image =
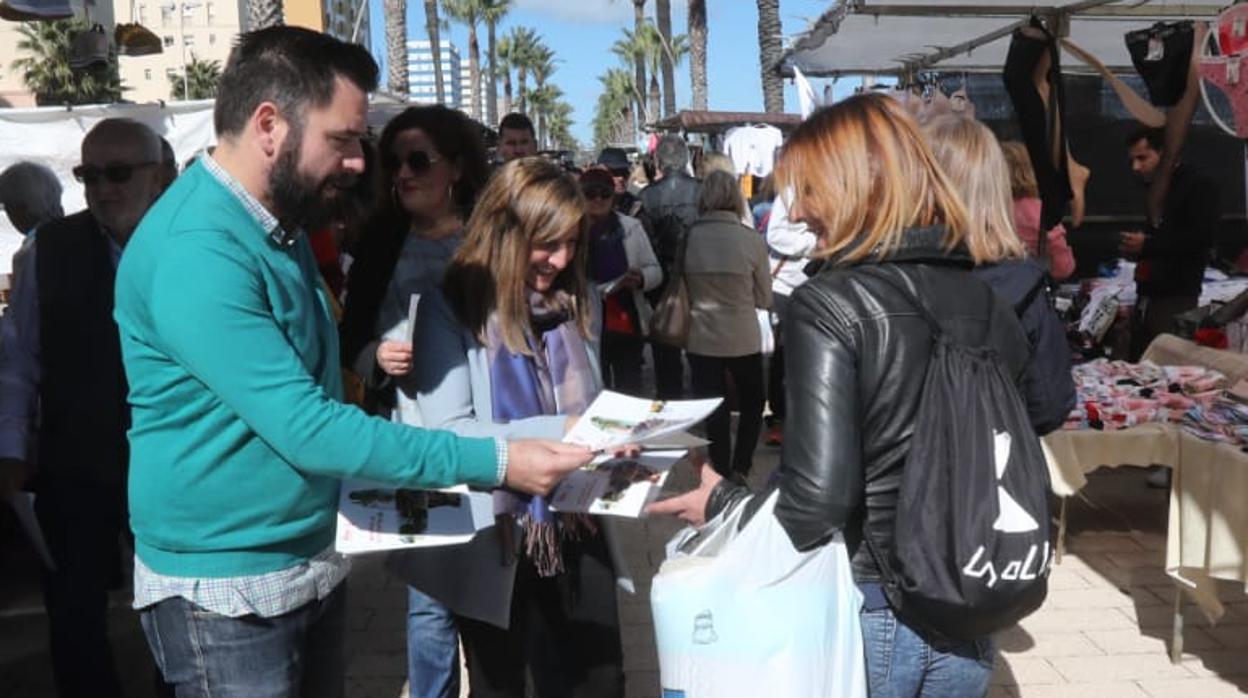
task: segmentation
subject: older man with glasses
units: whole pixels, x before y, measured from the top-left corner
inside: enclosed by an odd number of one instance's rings
[[[158,136],[143,124],[125,119],[105,119],[86,135],[81,147],[82,162],[72,172],[84,186],[88,209],[42,225],[12,294],[11,307],[2,320],[3,343],[0,347],[0,498],[26,483],[32,454],[38,452],[36,512],[56,563],[44,576],[45,603],[49,617],[50,651],[58,693],[62,696],[116,696],[122,694],[107,635],[108,591],[122,583],[120,536],[128,530],[126,496],[128,406],[117,326],[113,319],[113,289],[116,266],[130,234],[163,189],[160,173],[161,148]]]

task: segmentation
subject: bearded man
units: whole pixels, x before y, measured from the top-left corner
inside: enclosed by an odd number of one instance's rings
[[[340,479],[359,477],[416,489],[436,489],[460,483],[545,494],[563,474],[589,461],[589,450],[550,442],[462,438],[388,422],[343,403],[337,333],[305,231],[325,225],[336,200],[364,170],[367,93],[377,85],[377,67],[365,49],[316,32],[292,27],[274,27],[242,35],[221,77],[213,116],[220,145],[178,177],[140,225],[118,270],[116,314],[130,390],[130,503],[135,542],[134,600],[157,665],[181,697],[342,696],[347,562],[332,549]]]

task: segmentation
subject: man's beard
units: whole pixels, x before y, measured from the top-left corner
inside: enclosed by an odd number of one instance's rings
[[[284,230],[291,232],[297,229],[308,231],[324,228],[332,221],[339,206],[337,201],[343,189],[350,185],[352,178],[339,175],[327,177],[318,182],[299,171],[299,142],[288,147],[284,145],[269,176],[269,192],[275,208],[274,212]]]

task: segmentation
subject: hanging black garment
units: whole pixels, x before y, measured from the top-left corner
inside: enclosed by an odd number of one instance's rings
[[[1034,16],[1030,25],[1043,32],[1045,39],[1034,38],[1017,29],[1013,34],[1002,77],[1022,133],[1022,138],[1031,160],[1041,199],[1041,231],[1046,231],[1059,224],[1068,212],[1072,194],[1068,169],[1068,151],[1065,128],[1064,91],[1060,67],[1060,51],[1056,40]],[[1049,104],[1047,109],[1032,79],[1035,67],[1047,52],[1051,61],[1047,77],[1049,88]],[[1060,134],[1059,156],[1054,159],[1054,134]]]
[[[1124,37],[1127,48],[1137,72],[1144,81],[1152,104],[1159,106],[1174,106],[1184,94],[1194,38],[1193,23],[1189,20],[1175,22],[1159,22],[1148,28],[1127,32]]]

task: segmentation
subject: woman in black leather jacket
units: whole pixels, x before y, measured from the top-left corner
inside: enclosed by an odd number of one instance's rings
[[[996,262],[1009,255],[1009,248],[971,234],[971,217],[949,178],[942,171],[909,114],[889,97],[865,94],[817,111],[793,133],[776,168],[777,188],[796,192],[790,212],[818,235],[823,269],[793,293],[785,328],[788,420],[781,464],[770,486],[779,490],[775,516],[799,551],[818,547],[842,530],[848,546],[855,580],[864,595],[862,621],[871,696],[986,695],[994,659],[991,637],[967,642],[935,641],[894,614],[880,588],[880,572],[862,538],[868,534],[883,557],[893,549],[894,512],[932,345],[931,331],[909,296],[920,298],[956,342],[994,348],[1010,373],[1022,386],[1034,350],[1019,336],[1013,310],[972,274],[976,265]],[[703,485],[692,493],[654,505],[650,511],[676,513],[689,520],[713,515],[743,491],[702,468]]]

